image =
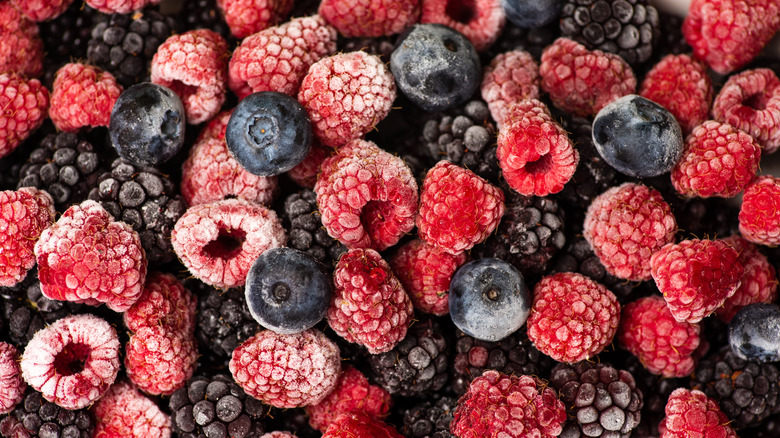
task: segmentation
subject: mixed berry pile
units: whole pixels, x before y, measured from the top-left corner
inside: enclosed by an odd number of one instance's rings
[[[686,19],[668,15],[641,0],[48,0],[0,0],[0,437],[283,438],[757,437],[780,437],[780,312],[777,271],[780,267],[780,178],[765,171],[780,146],[780,62],[761,53],[780,27],[778,0],[692,0]]]

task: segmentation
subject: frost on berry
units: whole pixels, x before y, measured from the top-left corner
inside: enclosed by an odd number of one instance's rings
[[[12,72],[22,74],[31,78],[40,76],[43,70],[43,60],[44,56],[43,43],[40,37],[37,24],[27,18],[9,1],[0,2],[0,73]]]
[[[48,112],[57,129],[72,132],[84,127],[108,126],[112,110],[119,96],[122,92],[122,88],[112,74],[97,67],[79,63],[68,63],[58,70],[55,77],[51,97],[51,106]]]
[[[141,327],[131,335],[126,345],[125,358],[124,362],[128,377],[140,390],[153,395],[169,395],[184,385],[194,372],[198,354],[197,343],[194,334],[180,331],[160,325]]]
[[[707,397],[705,393],[699,390],[692,390],[685,388],[677,388],[670,394],[665,407],[665,416],[659,426],[662,438],[714,437],[723,438],[737,438],[737,434],[731,426],[731,421],[726,414],[722,412],[716,400]]]
[[[417,22],[421,11],[421,0],[322,0],[319,5],[318,13],[343,36],[348,38],[357,37],[375,37],[395,35]]]
[[[496,122],[496,126],[500,129],[512,104],[528,99],[540,99],[540,84],[539,67],[537,63],[528,52],[521,50],[515,50],[497,55],[485,69],[481,85],[481,95],[487,104],[491,115]]]
[[[0,265],[2,269],[0,273],[0,287],[7,287],[12,286],[24,280],[28,272],[35,264],[34,246],[43,231],[54,222],[55,214],[52,198],[47,192],[30,187],[26,187],[15,191],[0,191]]]
[[[294,182],[300,186],[313,189],[316,183],[319,172],[323,162],[328,158],[334,155],[335,150],[321,145],[318,141],[314,140],[311,149],[303,161],[288,171],[287,176]]]
[[[725,301],[722,307],[716,309],[716,315],[727,324],[741,308],[754,303],[771,303],[776,301],[778,297],[778,281],[775,269],[764,254],[759,251],[757,246],[737,234],[721,240],[733,246],[739,254],[739,261],[744,267],[744,273],[740,285],[734,294]]]
[[[118,382],[111,386],[105,395],[93,407],[91,411],[95,418],[96,424],[93,434],[93,438],[169,438],[171,434],[171,418],[159,408],[156,402],[146,397],[128,383]]]
[[[11,3],[28,18],[36,22],[42,22],[57,17],[65,11],[74,0],[56,0],[40,1],[18,0],[11,0]]]
[[[149,5],[158,4],[161,0],[85,0],[85,3],[92,8],[106,14],[127,14],[144,8]]]
[[[294,5],[293,0],[217,0],[217,4],[224,14],[225,21],[228,25],[233,35],[239,39],[247,37],[285,20],[291,11]]]
[[[0,342],[0,415],[11,412],[14,408],[23,398],[26,385],[23,379],[16,348],[12,345],[4,342]]]
[[[506,23],[506,16],[500,0],[455,1],[445,0],[422,0],[422,11],[419,23],[439,23],[454,29],[464,35],[474,46],[477,51],[483,51],[489,48],[500,36]]]
[[[0,74],[0,106],[3,110],[0,114],[0,158],[7,156],[33,132],[40,127],[46,118],[49,105],[49,91],[36,79],[29,79],[17,73],[9,72]]]
[[[759,245],[780,245],[780,178],[765,175],[757,178],[745,189],[739,215],[739,231],[744,238]]]
[[[148,274],[142,294],[132,307],[123,314],[124,322],[129,330],[136,331],[142,327],[163,326],[177,332],[193,334],[195,329],[196,297],[188,290],[182,284],[174,275],[157,272]]]

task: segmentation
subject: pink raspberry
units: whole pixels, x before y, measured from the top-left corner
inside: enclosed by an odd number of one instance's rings
[[[0,415],[10,413],[18,403],[22,401],[26,385],[22,377],[22,373],[18,359],[18,352],[14,346],[4,342],[0,342]]]
[[[315,329],[310,329],[303,332],[291,335],[278,334],[270,330],[262,331],[248,339],[234,350],[229,367],[235,381],[244,389],[247,394],[272,406],[280,408],[303,407],[319,403],[336,387],[341,370],[341,360],[339,348],[321,332]]]
[[[260,436],[260,438],[297,438],[297,436],[289,432],[281,431],[275,431],[267,433],[266,433]]]
[[[67,409],[81,409],[91,404],[105,393],[116,378],[120,367],[119,355],[120,343],[115,329],[105,320],[90,314],[81,314],[64,317],[36,332],[26,347],[20,363],[24,380],[47,400]]]
[[[405,336],[413,315],[413,306],[407,294],[387,263],[378,252],[371,249],[353,249],[344,254],[337,263],[333,274],[334,288],[327,314],[329,326],[339,335],[350,342],[365,346],[372,355],[391,351]]]
[[[521,50],[515,50],[497,55],[484,70],[481,86],[481,95],[487,104],[492,117],[496,121],[496,125],[500,129],[512,105],[526,99],[540,99],[540,84],[539,67],[537,63],[528,52]]]
[[[43,62],[44,54],[43,43],[39,35],[37,24],[27,18],[9,1],[0,2],[0,73],[17,73],[31,77],[39,77],[43,70]]]
[[[195,142],[196,144],[211,138],[224,139],[227,125],[234,109],[230,109],[221,111],[208,121],[198,135]]]
[[[142,394],[127,383],[121,382],[113,384],[105,395],[91,409],[96,421],[93,438],[169,438],[171,434],[171,418],[161,410],[155,402]]]
[[[62,13],[69,7],[73,0],[11,0],[11,3],[25,15],[29,19],[36,22],[41,22],[49,20],[58,16]]]
[[[670,395],[665,407],[666,415],[659,426],[660,438],[678,438],[701,437],[734,438],[739,437],[730,424],[731,420],[721,410],[717,402],[698,390],[692,390],[685,388],[677,388]]]
[[[351,412],[342,414],[335,419],[324,433],[321,438],[354,438],[358,437],[385,438],[405,438],[393,426],[374,418],[363,412],[359,411],[353,411]]]
[[[236,287],[244,284],[250,267],[258,256],[269,249],[284,246],[286,242],[285,231],[273,210],[241,199],[229,199],[190,207],[177,222],[171,235],[173,249],[192,275],[210,285],[220,288]]]
[[[226,22],[234,36],[239,39],[249,36],[284,21],[293,9],[294,4],[293,0],[217,0],[217,4],[222,11]]]
[[[182,387],[193,374],[198,356],[197,342],[193,333],[186,334],[181,328],[173,328],[162,325],[141,327],[133,333],[127,343],[124,362],[128,377],[140,390],[153,395],[170,395],[177,389]]]
[[[506,16],[500,0],[422,0],[422,11],[420,23],[437,23],[445,25],[463,34],[474,46],[477,51],[483,51],[490,47],[498,38],[502,32],[506,23]]]
[[[418,203],[417,184],[410,170],[403,160],[381,149],[373,143],[358,139],[350,142],[322,163],[320,174],[314,188],[322,222],[329,235],[339,240],[349,248],[371,248],[381,251],[397,243],[401,237],[413,229]]]
[[[380,58],[362,51],[338,54],[320,60],[313,64],[302,81],[298,95],[298,99],[307,111],[311,120],[314,133],[324,146],[338,147],[362,136],[373,129],[389,112],[396,95],[395,81],[389,69]]]
[[[23,76],[12,72],[0,74],[0,108],[4,108],[0,115],[0,158],[8,155],[33,132],[40,127],[47,116],[49,104],[49,91],[36,79],[27,79]]]
[[[54,222],[55,214],[52,197],[46,192],[32,187],[25,187],[15,191],[0,191],[0,260],[0,264],[3,268],[0,274],[0,287],[10,287],[24,280],[28,272],[35,264],[34,246],[43,231]]]
[[[732,246],[739,254],[739,261],[744,267],[744,273],[740,285],[734,294],[725,301],[722,307],[716,309],[716,315],[727,324],[742,307],[755,303],[771,303],[776,301],[778,297],[778,281],[775,269],[765,256],[760,252],[756,246],[740,236],[736,235],[721,239]]]
[[[316,183],[318,174],[324,161],[335,154],[335,150],[331,148],[323,146],[315,140],[310,151],[304,159],[297,165],[288,171],[287,175],[290,179],[301,187],[314,188]]]
[[[158,272],[152,272],[147,277],[142,294],[132,307],[125,312],[123,316],[125,324],[130,331],[137,331],[143,327],[161,326],[173,331],[193,335],[195,328],[196,298],[189,290],[185,289],[181,282],[172,275]]]
[[[739,230],[744,238],[754,243],[762,245],[780,245],[780,178],[766,175],[757,177],[745,190],[739,214]]]
[[[297,18],[281,25],[272,27],[245,38],[239,47],[235,49],[229,63],[229,88],[241,99],[255,92],[268,91],[278,91],[293,96],[297,95],[301,83],[311,65],[336,51],[337,32],[319,15]]]
[[[397,34],[418,21],[421,10],[421,0],[322,0],[317,12],[344,37],[372,37],[387,36]]]
[[[127,14],[142,9],[149,5],[159,4],[160,0],[85,0],[86,4],[94,9],[106,14]]]
[[[34,247],[42,293],[50,299],[73,301],[95,306],[103,303],[116,312],[125,312],[140,297],[147,272],[147,261],[138,234],[126,223],[117,221],[97,202],[88,200],[67,209],[57,222],[43,232]]]
[[[226,98],[227,72],[229,53],[228,45],[224,38],[217,33],[207,29],[199,29],[170,37],[158,47],[151,64],[151,81],[172,89],[180,98],[185,109],[187,123],[198,124],[209,120],[218,113]]]
[[[58,70],[55,77],[51,97],[51,105],[49,109],[49,114],[57,129],[71,132],[83,127],[108,126],[112,109],[122,91],[122,87],[117,82],[113,75],[97,67],[79,63],[68,63]]]

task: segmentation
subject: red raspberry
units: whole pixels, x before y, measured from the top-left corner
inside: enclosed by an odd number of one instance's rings
[[[412,173],[403,160],[377,147],[374,143],[359,139],[346,144],[335,155],[323,161],[320,174],[314,188],[322,222],[331,237],[339,240],[349,248],[371,248],[381,251],[397,243],[400,238],[413,229],[418,205],[418,188]]]
[[[28,79],[15,73],[2,73],[0,77],[0,108],[4,108],[0,115],[0,158],[8,155],[34,131],[39,128],[48,115],[49,99],[49,91],[36,79]]]
[[[492,117],[496,121],[496,125],[500,129],[512,104],[527,99],[540,99],[540,85],[539,66],[532,56],[528,52],[521,50],[515,50],[497,55],[485,69],[481,85],[481,95],[487,104]]]
[[[679,322],[675,320],[663,298],[657,295],[639,299],[626,305],[622,312],[618,337],[621,346],[637,357],[642,364],[650,373],[667,377],[686,377],[693,371],[699,358],[707,350],[707,343],[701,339],[701,329],[698,323]]]
[[[388,392],[379,386],[370,384],[368,380],[360,371],[349,365],[345,365],[334,390],[318,404],[307,406],[306,410],[311,427],[323,432],[334,422],[339,415],[356,411],[367,414],[373,419],[379,419],[388,416],[392,402],[392,398]]]
[[[336,51],[337,32],[318,15],[309,17],[297,18],[281,25],[272,27],[245,38],[239,47],[235,49],[229,63],[229,88],[241,99],[254,92],[267,91],[277,91],[293,96],[297,95],[301,83],[311,65]]]
[[[377,37],[397,34],[418,21],[421,10],[421,0],[322,0],[317,12],[344,37]]]
[[[416,239],[404,244],[388,262],[410,297],[415,308],[423,312],[430,313],[440,316],[449,314],[449,288],[451,279],[457,269],[466,262],[468,257],[464,251],[455,255],[446,252],[420,239]]]
[[[236,38],[241,39],[264,30],[269,27],[284,21],[293,9],[294,4],[293,0],[217,0],[217,4],[223,13],[224,18],[232,33]]]
[[[224,139],[227,125],[234,109],[233,107],[232,109],[222,111],[209,120],[199,133],[195,142],[196,144],[211,138]]]
[[[300,333],[289,335],[278,334],[270,330],[261,331],[244,342],[234,350],[229,364],[229,368],[235,380],[250,396],[274,407],[285,408],[303,407],[319,403],[335,388],[341,371],[340,354],[339,347],[317,329],[310,329]]]
[[[140,390],[153,395],[169,395],[184,385],[193,374],[198,356],[197,343],[193,333],[186,334],[163,325],[141,327],[131,335],[126,345],[125,358],[124,362],[128,377]]]
[[[579,155],[564,129],[554,121],[545,104],[535,99],[524,100],[510,106],[504,120],[504,124],[499,133],[496,155],[504,177],[511,188],[524,195],[541,197],[561,191],[574,174],[579,159]]]
[[[50,299],[73,301],[95,306],[103,303],[116,312],[123,312],[129,309],[141,295],[147,271],[147,261],[138,234],[126,223],[116,221],[98,202],[87,200],[80,204],[71,206],[56,222],[42,233],[34,248],[37,260],[42,293]]]
[[[317,177],[323,162],[328,158],[334,155],[335,150],[321,145],[318,141],[314,141],[311,149],[303,161],[288,171],[287,175],[290,179],[301,187],[314,188],[317,180]]]
[[[4,342],[0,342],[0,415],[10,413],[18,403],[22,401],[26,387],[26,384],[22,377],[22,373],[18,359],[18,352],[14,346]]]
[[[745,268],[738,259],[739,255],[732,246],[721,240],[710,240],[690,239],[676,244],[670,243],[654,253],[651,258],[652,276],[658,288],[663,294],[672,315],[678,321],[696,323],[712,313],[723,304],[726,299],[733,295],[739,286]]]
[[[684,196],[705,198],[713,196],[728,198],[738,195],[755,177],[761,156],[761,148],[754,138],[741,130],[727,124],[709,120],[696,127],[686,139],[682,154],[671,173],[671,181],[678,193]]]
[[[244,284],[249,270],[257,257],[267,250],[284,246],[286,242],[285,231],[273,210],[241,199],[229,199],[190,207],[177,222],[171,235],[173,249],[192,275],[204,282],[218,288],[236,287]]]
[[[379,57],[362,51],[332,55],[313,64],[302,81],[298,95],[298,99],[305,108],[311,120],[314,133],[324,146],[338,147],[362,136],[373,129],[378,122],[385,118],[391,109],[396,93],[395,81],[389,69]]]
[[[637,81],[631,68],[620,56],[598,50],[588,51],[585,46],[562,36],[545,49],[542,55],[540,69],[542,89],[549,94],[552,101],[556,107],[579,116],[594,116],[607,104],[621,97],[635,92]]]
[[[619,278],[635,281],[644,281],[651,279],[650,259],[651,255],[665,245],[674,241],[677,225],[670,206],[665,202],[659,191],[637,183],[624,183],[623,185],[611,188],[593,200],[586,213],[583,233],[608,273]]]
[[[756,56],[772,37],[780,26],[780,4],[775,0],[693,0],[689,6],[687,15],[683,22],[682,32],[687,42],[693,49],[694,56],[702,60],[711,68],[717,72],[724,75],[741,68]]]
[[[149,5],[159,4],[160,0],[84,0],[87,5],[97,10],[106,14],[127,14],[142,9]]]
[[[53,122],[58,129],[66,131],[75,131],[82,127],[108,126],[111,112],[119,96],[122,92],[122,88],[111,73],[104,71],[97,67],[79,63],[68,63],[58,70],[54,80],[49,114]]]
[[[458,254],[485,240],[498,225],[505,211],[503,192],[469,170],[457,166],[447,161],[442,160],[429,170],[425,178],[420,196],[420,210],[417,218],[418,234],[425,241],[451,254]]]
[[[734,247],[739,254],[739,261],[744,267],[744,273],[739,287],[734,294],[725,301],[722,307],[716,309],[716,315],[727,324],[742,307],[755,303],[772,303],[778,298],[778,281],[775,269],[769,262],[766,256],[761,253],[756,246],[740,236],[735,235],[721,239]]]
[[[172,275],[158,272],[153,272],[147,276],[142,295],[123,315],[125,324],[130,331],[137,331],[143,327],[161,326],[170,330],[186,334],[193,334],[195,329],[196,298],[189,290],[185,289],[181,282]]]
[[[0,73],[17,73],[32,77],[39,77],[43,70],[43,60],[44,54],[43,43],[39,35],[37,24],[27,18],[9,1],[0,2]]]
[[[297,438],[297,436],[289,432],[281,431],[275,431],[267,433],[266,433],[260,436],[260,438]]]
[[[727,123],[746,132],[755,138],[764,148],[763,153],[768,154],[775,152],[780,146],[780,80],[772,70],[764,68],[745,71],[739,74],[731,76],[715,98],[712,110],[714,118],[723,123]]]
[[[11,3],[28,18],[33,21],[38,22],[46,21],[53,18],[57,17],[67,9],[74,0],[11,0]]]
[[[34,246],[43,231],[54,222],[55,214],[52,197],[46,192],[32,187],[25,187],[15,191],[0,191],[0,265],[2,269],[0,273],[0,287],[10,287],[20,282],[26,277],[28,272],[35,264]]]
[[[209,120],[218,113],[226,97],[229,50],[228,45],[224,38],[216,32],[206,29],[199,29],[170,37],[159,46],[151,62],[151,81],[172,89],[180,98],[185,109],[187,123],[198,124]]]
[[[407,294],[387,263],[378,252],[371,249],[353,249],[344,254],[337,263],[333,274],[334,288],[327,314],[329,326],[339,335],[350,342],[365,346],[371,354],[383,353],[391,350],[403,339],[412,320],[413,306]]]
[[[558,398],[556,392],[534,377],[523,375],[507,375],[495,370],[488,370],[471,382],[466,393],[459,399],[450,428],[453,434],[460,438],[474,438],[495,437],[508,438],[531,437],[550,438],[560,436],[566,417],[565,406]]]
[[[686,54],[670,54],[661,59],[645,76],[639,91],[640,95],[661,105],[671,112],[679,123],[685,136],[691,132],[694,127],[707,120],[713,97],[713,86],[706,67],[701,61],[697,60]]]
[[[394,427],[370,416],[363,412],[359,411],[353,411],[339,416],[334,420],[322,436],[322,438],[369,438],[405,438]]]
[[[714,399],[709,398],[702,392],[698,390],[690,390],[686,388],[676,388],[669,397],[665,409],[666,415],[659,426],[660,438],[681,438],[698,437],[737,438],[737,434],[730,425],[731,420],[723,413]]]
[[[483,51],[490,47],[498,38],[502,32],[506,23],[506,17],[500,0],[422,0],[422,11],[420,23],[437,23],[445,25],[463,34],[474,46],[477,51]]]
[[[739,214],[739,230],[743,237],[756,244],[773,246],[780,244],[780,178],[769,176],[759,176],[745,189]]]
[[[527,322],[528,336],[538,350],[559,362],[574,363],[588,359],[599,353],[611,342],[618,328],[620,316],[620,306],[615,295],[604,286],[579,273],[565,272],[543,277],[534,287],[533,295],[534,299],[530,315]]]
[[[82,409],[101,397],[115,380],[120,368],[119,352],[120,344],[116,330],[106,321],[91,314],[81,314],[64,317],[36,332],[26,347],[20,363],[24,380],[47,400],[67,409]]]
[[[122,382],[112,385],[104,397],[99,400],[91,410],[96,422],[93,438],[169,438],[171,434],[171,418],[161,410],[155,402],[142,394],[127,383]]]

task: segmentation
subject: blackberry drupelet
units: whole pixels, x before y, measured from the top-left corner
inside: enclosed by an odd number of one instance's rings
[[[39,32],[44,45],[44,50],[46,54],[44,58],[44,73],[42,81],[50,91],[51,90],[56,71],[65,64],[74,60],[86,58],[88,42],[90,38],[93,21],[98,12],[84,3],[74,1],[63,13],[53,19],[39,23]]]
[[[454,437],[450,431],[450,424],[454,416],[454,411],[457,405],[457,399],[449,396],[445,396],[434,400],[428,400],[418,404],[408,409],[403,412],[403,426],[400,431],[406,438],[450,438]]]
[[[62,408],[55,404],[44,399],[40,393],[28,387],[22,402],[6,417],[0,421],[0,429],[3,437],[50,438],[54,437],[71,438],[90,438],[95,425],[94,420],[89,412],[88,408],[77,410],[70,410]]]
[[[198,29],[209,29],[218,33],[228,41],[230,47],[235,47],[236,40],[232,35],[222,13],[218,8],[216,0],[190,0],[184,3],[176,15],[176,21],[184,26],[181,32]]]
[[[365,37],[347,38],[339,36],[337,43],[337,51],[345,53],[361,50],[379,57],[385,62],[389,62],[390,56],[394,48],[394,37],[387,36],[375,37]]]
[[[130,225],[139,235],[142,246],[150,263],[161,264],[173,261],[176,257],[171,245],[170,234],[177,220],[183,215],[187,208],[187,204],[177,190],[171,179],[153,167],[139,167],[122,158],[116,158],[111,165],[111,170],[99,176],[97,186],[89,192],[89,199],[99,202],[114,218]]]
[[[304,189],[286,197],[283,204],[282,220],[286,230],[288,230],[288,246],[305,252],[311,255],[320,262],[331,272],[339,258],[347,251],[346,247],[338,241],[330,237],[322,225],[321,218],[316,202],[316,195],[314,191],[309,189]]]

